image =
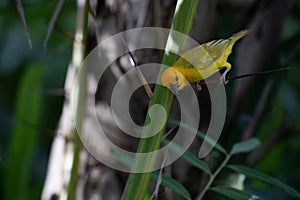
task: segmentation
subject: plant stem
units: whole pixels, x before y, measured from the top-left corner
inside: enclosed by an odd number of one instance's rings
[[[137,153],[153,152],[149,157],[145,163],[145,159],[136,159],[132,168],[133,172],[135,172],[135,168],[142,169],[147,173],[135,173],[131,173],[128,179],[124,193],[122,199],[129,200],[144,199],[147,191],[153,169],[156,159],[157,153],[153,153],[159,149],[163,132],[164,134],[165,124],[161,131],[154,136],[149,138],[141,138],[138,147]],[[186,34],[190,32],[192,26],[193,20],[197,10],[198,0],[178,0],[177,3],[174,16],[172,23],[171,29]],[[148,112],[152,105],[158,104],[164,107],[167,114],[168,114],[170,109],[173,98],[173,94],[161,85],[156,85],[154,92],[153,97],[150,102]],[[176,56],[169,53],[167,48],[163,60],[163,65],[171,65],[175,62]],[[155,124],[155,121],[160,122],[161,119],[150,119],[148,113],[145,122],[146,126],[150,122]],[[153,128],[144,128],[142,135],[147,135],[153,133]],[[168,47],[173,46],[175,42],[170,35],[166,46]],[[185,42],[187,41],[181,40],[177,45],[182,49],[185,47]],[[159,83],[161,72],[162,74],[163,69],[161,69],[158,78]]]
[[[69,93],[73,91],[74,95],[73,108],[71,104],[71,97],[66,94],[62,113],[60,118],[56,136],[53,141],[49,160],[47,174],[42,195],[42,199],[59,199],[63,200],[75,198],[76,190],[76,184],[78,175],[79,153],[81,148],[81,144],[78,138],[77,132],[81,130],[84,112],[85,111],[86,83],[86,71],[80,67],[86,53],[85,43],[87,32],[87,19],[88,15],[87,2],[86,0],[77,0],[77,7],[76,30],[73,46],[72,59],[69,65],[65,82],[65,91]],[[75,117],[76,125],[74,119]]]
[[[231,158],[231,154],[228,154],[225,158],[223,162],[220,165],[215,171],[210,178],[208,182],[205,187],[200,194],[197,199],[200,200],[202,199],[207,191],[210,187],[214,181],[215,179]]]
[[[79,158],[81,147],[81,143],[79,138],[77,134],[81,131],[86,102],[85,103],[86,91],[86,72],[85,68],[80,67],[82,63],[86,53],[85,43],[87,34],[88,14],[88,8],[86,0],[77,0],[77,7],[76,30],[75,39],[73,44],[73,48],[72,63],[75,70],[75,79],[77,75],[77,84],[74,85],[75,94],[77,94],[75,104],[74,102],[75,110],[75,116],[76,124],[74,124],[71,137],[75,140],[70,144],[69,153],[73,158],[68,186],[67,195],[67,199],[75,199],[76,194],[78,173]]]

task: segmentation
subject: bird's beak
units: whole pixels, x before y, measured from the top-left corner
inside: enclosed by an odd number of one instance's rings
[[[170,87],[173,92],[177,95],[178,95],[179,89],[178,90],[179,86],[178,84],[170,84]]]

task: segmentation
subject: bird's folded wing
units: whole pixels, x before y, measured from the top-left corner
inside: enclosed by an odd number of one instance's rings
[[[208,43],[206,43],[191,49],[181,55],[174,65],[179,66],[186,68],[194,67],[198,69],[203,69],[213,65],[214,62],[223,55],[226,50],[226,49],[230,43],[230,40],[226,39],[226,40],[221,39],[219,40],[215,40]]]

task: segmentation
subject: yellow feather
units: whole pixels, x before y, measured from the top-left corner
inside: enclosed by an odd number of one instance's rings
[[[225,77],[227,72],[231,69],[231,64],[227,62],[228,56],[232,53],[232,48],[236,41],[248,34],[250,30],[243,30],[233,35],[227,39],[214,40],[203,44],[189,50],[181,55],[178,59],[174,64],[174,65],[165,70],[161,76],[162,84],[172,90],[176,93],[181,90],[186,86],[187,82],[196,82],[207,78],[217,72],[223,68],[227,68],[223,74],[221,78],[221,82],[226,83]],[[178,91],[174,91],[174,86],[177,86]]]

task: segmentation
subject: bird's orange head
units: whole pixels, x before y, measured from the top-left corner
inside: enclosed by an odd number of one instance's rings
[[[173,93],[178,94],[178,92],[184,88],[187,84],[187,81],[183,75],[178,71],[172,67],[168,67],[163,73],[161,77],[162,85],[170,89]]]

